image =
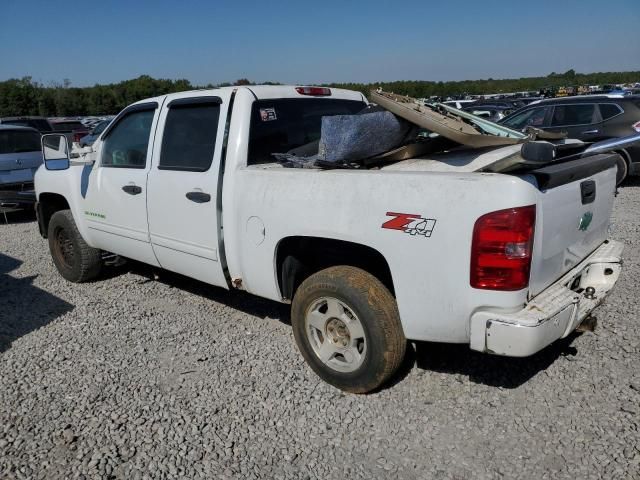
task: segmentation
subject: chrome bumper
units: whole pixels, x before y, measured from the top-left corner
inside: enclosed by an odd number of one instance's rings
[[[471,319],[470,347],[475,350],[506,356],[521,357],[532,355],[558,339],[566,337],[602,302],[616,282],[621,271],[623,244],[615,241],[606,241],[594,252],[555,283],[528,302],[521,311],[506,313],[488,310],[476,312]]]

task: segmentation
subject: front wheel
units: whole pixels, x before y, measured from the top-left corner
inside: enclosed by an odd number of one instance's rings
[[[70,210],[64,210],[53,213],[48,228],[48,242],[54,264],[59,272],[66,280],[76,283],[86,282],[95,278],[99,275],[102,267],[101,252],[89,246],[80,235]]]
[[[393,376],[404,359],[406,344],[395,299],[389,291],[377,278],[358,268],[347,266],[337,266],[320,271],[306,279],[297,290],[292,303],[292,318],[293,332],[298,348],[307,362],[318,376],[328,383],[342,390],[354,393],[365,393],[377,389]]]

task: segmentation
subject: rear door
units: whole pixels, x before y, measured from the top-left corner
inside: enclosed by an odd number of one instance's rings
[[[579,139],[585,141],[596,141],[602,136],[602,124],[599,111],[596,104],[579,103],[575,104],[554,105],[548,130],[554,132],[567,132],[569,138]]]
[[[163,107],[154,147],[154,164],[148,177],[148,208],[150,237],[156,257],[163,268],[218,286],[227,286],[219,255],[219,222],[220,200],[218,196],[221,159],[225,133],[225,124],[231,93],[227,91],[202,92],[196,97],[190,94],[176,96]]]

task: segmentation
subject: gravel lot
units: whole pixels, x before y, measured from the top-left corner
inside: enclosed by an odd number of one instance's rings
[[[408,478],[640,478],[640,325],[640,181],[634,180],[622,188],[615,205],[613,237],[626,242],[625,269],[609,300],[596,312],[600,323],[595,333],[575,334],[529,359],[507,359],[476,354],[461,346],[418,344],[395,384],[371,396],[346,395],[319,381],[301,359],[293,342],[287,307],[239,293],[229,293],[164,272],[155,280],[153,271],[141,266],[129,266],[96,283],[81,285],[66,284],[53,268],[45,241],[38,236],[36,224],[28,217],[0,227],[0,478],[245,478]]]

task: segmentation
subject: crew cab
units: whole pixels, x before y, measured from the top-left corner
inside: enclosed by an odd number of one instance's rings
[[[504,173],[474,167],[521,157],[521,144],[478,149],[456,148],[368,168],[287,168],[271,154],[295,151],[320,139],[322,117],[357,114],[368,104],[362,93],[330,88],[282,86],[242,86],[170,94],[138,102],[121,111],[90,148],[70,152],[64,136],[48,135],[43,138],[45,165],[35,174],[38,222],[59,273],[70,282],[85,282],[99,277],[105,252],[173,271],[224,289],[240,289],[265,298],[291,304],[291,319],[296,345],[312,369],[326,381],[343,390],[361,393],[380,388],[400,366],[409,340],[468,344],[474,350],[508,356],[529,356],[571,333],[606,296],[620,274],[622,245],[607,238],[616,184],[616,154],[599,154],[575,161],[559,159],[535,169],[514,169],[512,160]]]

